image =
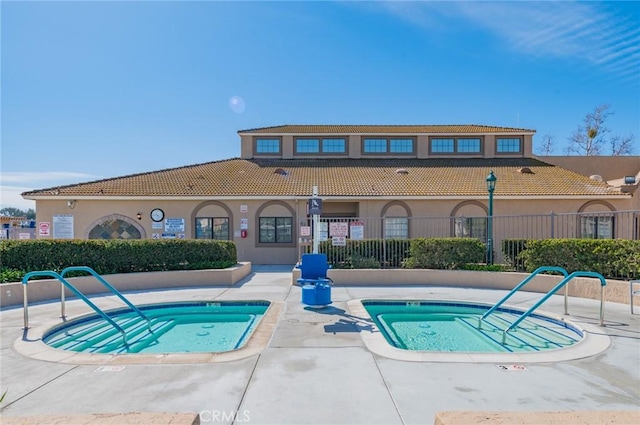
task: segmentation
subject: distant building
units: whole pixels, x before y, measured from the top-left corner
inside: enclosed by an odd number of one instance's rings
[[[492,170],[498,178],[494,199],[494,215],[522,215],[558,213],[608,213],[640,210],[640,203],[636,191],[640,177],[640,158],[623,159],[625,167],[612,166],[612,174],[621,184],[608,184],[606,179],[582,174],[535,157],[532,153],[533,130],[479,125],[285,125],[239,131],[242,157],[26,192],[21,196],[36,201],[38,238],[153,239],[172,238],[233,240],[237,244],[240,261],[251,261],[258,264],[291,264],[298,260],[303,245],[307,243],[308,224],[307,203],[316,185],[322,200],[322,219],[366,218],[365,237],[406,238],[437,235],[486,237],[487,197],[486,177]],[[613,218],[585,219],[575,225],[577,237],[637,237],[638,218],[632,225],[617,226]],[[432,231],[416,224],[418,219],[445,218]],[[582,157],[577,162],[597,171],[601,157]],[[583,234],[588,226],[600,232]]]

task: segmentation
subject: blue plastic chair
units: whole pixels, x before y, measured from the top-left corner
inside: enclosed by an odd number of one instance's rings
[[[332,281],[327,276],[327,270],[331,268],[327,261],[327,254],[303,254],[301,262],[297,267],[301,270],[301,277],[296,280],[297,283],[302,285],[309,284],[314,285],[320,283],[328,283]]]

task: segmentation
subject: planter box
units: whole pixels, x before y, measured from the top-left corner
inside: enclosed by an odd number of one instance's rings
[[[233,267],[222,269],[195,270],[113,274],[102,276],[107,282],[122,292],[137,290],[152,290],[168,288],[218,286],[232,286],[251,272],[251,262],[242,262]],[[31,280],[27,285],[29,303],[60,299],[62,283],[56,279],[46,279],[44,280]],[[23,304],[23,284],[19,282],[0,284],[1,293],[0,307]],[[94,276],[88,276],[69,278],[68,281],[86,295],[110,293]],[[65,293],[67,298],[76,297],[67,288]]]
[[[528,276],[528,273],[455,270],[415,269],[330,269],[327,274],[333,281],[335,285],[360,285],[367,286],[384,285],[388,286],[401,285],[421,285],[444,286],[486,289],[511,290]],[[568,283],[569,291],[569,296],[600,300],[601,285],[599,279],[578,277]],[[607,284],[605,288],[605,301],[630,304],[629,282],[607,279]],[[546,293],[562,280],[562,276],[539,274],[520,290],[527,292]],[[294,268],[292,274],[292,284],[296,284],[296,279],[300,277],[300,270]],[[564,295],[564,287],[557,292]]]

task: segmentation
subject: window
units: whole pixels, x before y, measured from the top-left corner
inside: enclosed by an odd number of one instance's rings
[[[521,138],[497,138],[496,143],[496,151],[499,153],[517,153],[521,152]]]
[[[581,235],[583,238],[602,239],[609,239],[613,238],[614,230],[614,218],[611,216],[583,216],[581,219]]]
[[[141,232],[133,225],[122,219],[107,219],[93,228],[88,235],[88,239],[141,239]]]
[[[292,227],[293,217],[259,217],[259,243],[292,243]]]
[[[226,217],[196,217],[196,239],[229,240],[229,219]]]
[[[342,138],[329,139],[307,138],[297,138],[295,141],[296,153],[346,153],[346,140]]]
[[[280,153],[280,139],[276,138],[271,139],[259,138],[255,141],[256,153],[261,154]]]
[[[320,141],[317,139],[296,139],[296,151],[299,153],[315,153],[319,152],[320,145]]]
[[[364,153],[387,153],[387,139],[364,139]]]
[[[413,153],[413,139],[390,139],[390,147],[389,151],[396,153]]]
[[[322,139],[322,152],[327,153],[346,153],[346,139]]]
[[[410,138],[365,138],[363,141],[363,153],[397,153],[410,154],[414,152],[414,139]]]
[[[454,237],[463,237],[476,238],[485,243],[487,242],[487,218],[483,217],[454,217]]]
[[[454,153],[454,139],[431,139],[431,153]]]
[[[480,153],[480,147],[481,143],[479,138],[470,138],[466,139],[457,139],[457,152],[466,153]]]
[[[408,217],[392,217],[384,219],[384,239],[407,239],[409,235],[408,232]]]
[[[430,152],[434,154],[468,153],[481,153],[482,149],[482,138],[467,138],[430,138]]]

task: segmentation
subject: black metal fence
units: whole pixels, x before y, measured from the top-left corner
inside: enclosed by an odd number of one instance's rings
[[[470,237],[479,239],[488,246],[490,241],[493,248],[493,263],[502,264],[518,271],[522,270],[523,265],[513,260],[522,248],[521,240],[534,240],[560,238],[608,238],[634,240],[640,240],[640,210],[628,211],[592,212],[580,213],[558,213],[527,215],[505,215],[489,217],[365,217],[321,218],[320,223],[320,252],[327,253],[331,262],[345,264],[349,262],[357,262],[352,267],[363,267],[380,259],[375,267],[392,268],[399,267],[398,258],[402,256],[408,244],[398,243],[381,243],[380,240],[404,240],[418,238]],[[349,241],[362,241],[355,255],[353,250],[330,248],[348,245]],[[302,248],[307,252],[311,251],[311,246],[307,245]],[[350,252],[350,258],[341,258],[346,252]],[[486,234],[489,227],[493,228],[492,235]],[[488,226],[488,220],[492,220],[492,226]]]

